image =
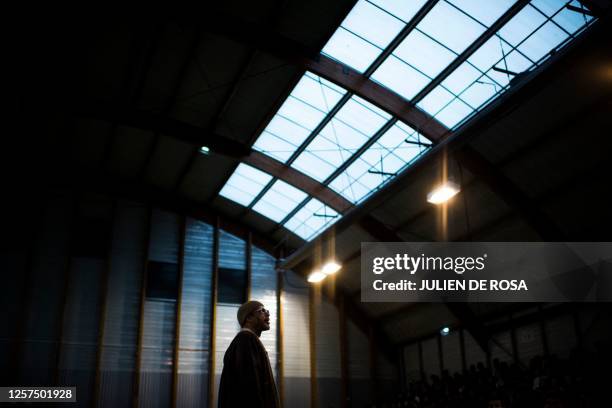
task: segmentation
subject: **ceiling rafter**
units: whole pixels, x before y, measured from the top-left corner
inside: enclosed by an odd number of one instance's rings
[[[526,81],[519,83],[485,108],[472,121],[471,126],[461,128],[450,137],[444,139],[424,154],[422,158],[392,180],[383,188],[374,193],[367,201],[355,207],[334,225],[334,235],[342,232],[378,207],[394,194],[407,186],[423,166],[430,162],[444,150],[451,154],[456,154],[468,144],[469,140],[492,124],[509,109],[513,108],[518,102],[529,98],[540,90],[553,78],[575,64],[578,48],[570,46],[558,52],[547,61],[549,65],[546,70],[539,69],[528,74],[531,78],[538,76],[538,81]],[[468,160],[469,163],[461,163],[479,179],[513,208],[520,211],[522,216],[539,235],[553,241],[562,240],[564,235],[550,220],[537,219],[544,214],[518,187],[498,171],[486,173],[494,165],[484,159],[480,153],[468,146],[467,153],[462,155],[461,160]],[[290,269],[310,257],[314,242],[309,242],[286,258],[283,267]],[[605,25],[596,25],[586,35],[596,36],[599,31],[605,30]],[[324,240],[332,233],[328,230],[320,235],[319,239]]]
[[[199,127],[171,118],[140,110],[121,110],[109,104],[99,103],[87,103],[82,101],[74,109],[75,113],[81,116],[98,119],[164,134],[197,147],[204,145],[209,146],[213,152],[236,158],[275,177],[284,181],[303,191],[339,212],[345,212],[353,206],[348,200],[325,185],[315,180],[303,173],[262,153],[253,150],[241,143],[208,131]]]
[[[209,123],[207,128],[209,132],[214,132],[218,126],[219,122],[229,106],[233,98],[237,91],[239,85],[245,77],[246,73],[251,65],[255,55],[256,55],[256,50],[249,50],[249,54],[238,70],[231,84],[224,100],[218,107]],[[173,189],[174,191],[178,190],[184,181],[185,177],[190,173],[197,159],[201,153],[199,150],[201,146],[196,146],[189,158],[180,172]]]
[[[435,119],[400,96],[371,80],[365,75],[343,64],[323,55],[317,50],[306,46],[296,41],[283,36],[266,27],[227,16],[225,18],[221,16],[213,21],[207,21],[203,25],[203,29],[232,39],[241,43],[245,43],[283,59],[294,65],[324,78],[346,89],[350,92],[370,102],[418,130],[422,134],[434,142],[438,141],[449,134],[448,129]]]

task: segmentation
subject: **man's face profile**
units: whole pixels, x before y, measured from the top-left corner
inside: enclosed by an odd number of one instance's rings
[[[269,311],[262,306],[253,312],[248,318],[251,323],[253,329],[257,331],[257,330],[266,331],[270,329],[270,320],[269,315],[270,317]]]

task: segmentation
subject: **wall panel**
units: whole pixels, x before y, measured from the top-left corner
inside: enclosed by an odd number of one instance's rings
[[[207,405],[208,385],[208,366],[211,307],[211,293],[213,258],[213,227],[197,220],[187,218],[183,266],[181,324],[179,342],[178,380],[177,407],[201,407]]]
[[[240,329],[237,319],[237,312],[240,305],[218,303],[216,309],[215,355],[215,382],[214,405],[216,408],[220,379],[223,366],[223,359],[225,352],[233,339]],[[246,269],[246,242],[242,239],[231,234],[221,230],[219,234],[219,268]]]
[[[512,343],[510,330],[505,332],[498,333],[493,336],[494,341],[491,340],[489,343],[491,358],[491,363],[495,360],[511,363],[513,362],[512,349]]]
[[[99,407],[118,408],[131,408],[131,397],[136,359],[136,350],[138,338],[140,291],[144,268],[145,244],[147,232],[148,210],[144,205],[127,202],[119,202],[116,207],[111,248],[106,307],[106,314],[100,359],[101,376],[99,394]]]
[[[450,374],[462,372],[462,360],[461,353],[460,332],[458,331],[452,331],[447,335],[441,337],[442,346],[443,364],[444,369],[448,371]]]
[[[340,406],[341,400],[341,371],[340,348],[339,313],[337,308],[325,298],[320,297],[316,305],[316,310],[315,314],[316,318],[315,326],[316,362],[317,371],[316,375],[319,403],[319,407]]]
[[[431,380],[431,376],[434,375],[441,376],[440,367],[440,358],[438,346],[438,342],[437,338],[431,338],[421,342],[422,347],[423,359],[423,369],[427,379],[429,382]]]
[[[369,359],[370,349],[369,340],[366,334],[361,331],[353,322],[347,319],[348,335],[348,354],[349,376],[350,381],[349,388],[351,402],[349,406],[356,407],[364,407],[368,405],[372,402],[372,395],[371,390],[372,388],[370,364]]]
[[[466,363],[468,370],[471,365],[477,366],[480,363],[486,366],[487,360],[486,354],[470,333],[466,330],[464,330],[464,343],[466,359]]]
[[[568,358],[572,349],[576,346],[576,334],[573,315],[564,315],[556,317],[545,322],[544,326],[546,331],[546,338],[548,343],[549,353],[562,358]]]
[[[406,379],[407,384],[413,381],[417,381],[421,379],[420,361],[419,352],[419,347],[417,343],[405,347],[403,354],[405,371]]]
[[[525,366],[529,366],[530,361],[534,357],[543,355],[544,349],[543,344],[543,340],[541,331],[541,327],[539,323],[532,324],[520,327],[515,330],[518,355],[520,360]]]
[[[309,302],[308,287],[304,279],[292,272],[286,271],[284,279],[284,291],[281,306],[283,310],[283,326],[284,337],[283,346],[285,397],[282,406],[296,408],[310,408],[310,375],[309,316]]]
[[[74,216],[74,199],[69,195],[59,192],[51,194],[44,211],[43,220],[40,226],[40,236],[34,248],[29,293],[30,303],[28,307],[25,325],[25,343],[22,347],[20,378],[19,385],[47,385],[55,383],[58,344],[61,328],[59,324],[62,315],[63,295],[70,256],[71,223]]]
[[[147,298],[144,305],[142,349],[141,356],[139,401],[140,407],[168,407],[171,402],[172,372],[175,329],[176,301]],[[157,210],[153,210],[151,222],[151,230],[149,246],[149,261],[172,263],[178,264],[180,224],[180,219],[178,215]]]
[[[276,259],[259,248],[253,247],[251,256],[252,258],[251,265],[251,299],[260,300],[270,312],[270,330],[262,334],[261,339],[268,353],[272,369],[276,379],[278,372],[278,360],[277,335],[278,314],[276,297],[277,295],[277,276],[275,268]]]

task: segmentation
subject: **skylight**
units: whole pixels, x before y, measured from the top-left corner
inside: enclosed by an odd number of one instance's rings
[[[282,162],[286,162],[296,150],[319,124],[326,115],[339,101],[346,91],[332,83],[311,73],[307,72],[300,80],[284,103],[252,147]]]
[[[437,1],[359,0],[323,49],[322,53],[355,69],[416,105],[450,129],[455,129],[514,84],[520,75],[537,67],[587,26],[594,18],[566,7],[570,5],[578,9],[583,7],[578,1],[533,0],[524,6],[513,0],[441,0]],[[329,187],[355,205],[360,203],[410,165],[428,149],[431,142],[418,132],[365,100],[318,76],[307,71],[252,147],[294,168]],[[339,219],[341,214],[300,190],[259,170],[241,163],[221,191],[221,195],[260,213],[306,240],[310,240]]]
[[[345,162],[365,143],[390,119],[390,115],[366,101],[354,95],[337,113],[296,159],[291,165],[295,168],[321,182],[328,178],[333,172]]]
[[[309,240],[316,236],[320,232],[335,223],[340,217],[338,213],[318,200],[313,198],[306,203],[297,213],[284,224],[285,228],[291,231],[305,240]]]
[[[248,206],[257,195],[259,194],[272,178],[270,175],[243,163],[240,163],[232,175],[219,193],[222,196],[238,203],[244,206]]]
[[[505,91],[517,75],[530,70],[542,63],[558,46],[571,39],[574,33],[591,21],[592,17],[567,9],[568,3],[580,7],[580,3],[555,0],[534,0],[523,8],[496,33],[482,45],[463,63],[420,101],[416,104],[449,128],[454,128],[463,123],[465,119]]]
[[[404,167],[412,162],[428,148],[430,142],[413,129],[401,122],[397,122],[371,146],[363,153],[344,171],[330,183],[330,187],[353,203],[358,203],[398,174]]]
[[[532,68],[548,57],[550,52],[582,29],[593,18],[567,8],[568,3],[580,9],[581,5],[578,1],[534,0],[521,9],[512,10],[510,15],[517,13],[496,33],[486,34],[491,36],[479,49],[445,78],[440,78],[427,94],[423,90],[434,80],[475,41],[512,8],[516,0],[439,0],[419,21],[415,21],[416,27],[405,36],[383,61],[376,61],[386,45],[391,43],[390,34],[399,33],[426,2],[408,2],[361,0],[356,5],[323,49],[323,53],[362,72],[373,71],[370,78],[413,102],[451,129],[457,126],[466,118],[507,89],[513,77]]]
[[[307,194],[283,181],[277,179],[271,187],[253,207],[254,210],[274,221],[279,222],[285,218],[295,207],[307,197]]]

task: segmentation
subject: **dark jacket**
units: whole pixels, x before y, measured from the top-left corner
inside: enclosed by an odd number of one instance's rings
[[[219,390],[218,408],[277,408],[281,407],[267,352],[259,339],[254,333],[247,331],[241,331],[235,337],[225,353],[224,363]]]

